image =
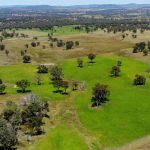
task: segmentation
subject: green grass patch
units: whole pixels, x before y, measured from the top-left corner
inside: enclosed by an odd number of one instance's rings
[[[97,57],[95,61],[97,62],[91,66],[87,65],[88,60],[84,59],[85,64],[84,68],[78,68],[75,59],[69,60],[63,63],[66,78],[80,80],[85,81],[86,87],[85,92],[81,96],[77,97],[75,101],[75,105],[81,121],[86,128],[95,135],[100,142],[106,146],[116,146],[127,143],[133,140],[144,136],[150,134],[150,121],[149,117],[150,113],[150,78],[148,73],[146,73],[147,65],[137,61],[129,59],[111,56],[109,57]],[[102,105],[101,109],[91,109],[90,104],[91,106],[91,99],[92,87],[98,82],[108,84],[111,93],[110,98],[109,96],[110,101]],[[112,67],[116,64],[117,60],[121,60],[123,64],[121,68],[121,76],[116,78],[112,78],[109,73]],[[137,87],[133,85],[133,81],[135,74],[140,74],[146,76],[147,80],[146,86]]]
[[[18,88],[15,87],[16,82],[20,80],[24,79],[28,80],[31,84],[31,86],[26,90],[31,90],[31,93],[34,93],[38,95],[43,99],[54,100],[61,100],[68,96],[66,96],[52,92],[56,90],[51,83],[50,77],[50,73],[46,74],[43,74],[42,76],[43,82],[42,80],[42,85],[37,85],[35,80],[37,69],[36,70],[37,66],[36,65],[26,64],[22,64],[20,65],[15,65],[1,66],[0,69],[0,78],[5,82],[7,86],[6,90],[6,94],[12,95],[13,94],[20,95],[20,96],[24,94],[20,93],[17,93]],[[27,94],[26,92],[25,94]]]
[[[64,73],[65,79],[77,80],[85,82],[86,87],[85,91],[81,93],[77,98],[76,96],[74,103],[80,120],[83,125],[102,145],[106,146],[118,146],[129,142],[136,139],[150,134],[150,121],[149,117],[150,113],[150,75],[146,71],[148,67],[147,65],[138,61],[126,58],[113,56],[98,56],[95,61],[94,65],[88,65],[88,59],[84,57],[84,67],[78,69],[76,59],[65,60],[62,64]],[[60,100],[66,98],[66,96],[59,94],[53,93],[54,89],[50,83],[49,74],[43,75],[44,80],[42,85],[40,86],[35,85],[34,78],[36,71],[36,66],[29,64],[21,64],[23,65],[18,65],[0,66],[0,72],[1,72],[0,76],[8,86],[6,92],[7,94],[11,94],[22,95],[17,93],[14,87],[16,81],[23,79],[27,79],[32,83],[30,89],[33,93],[37,94],[43,98],[47,98],[51,100]],[[42,138],[40,143],[36,143],[37,149],[41,150],[42,149],[65,150],[70,149],[74,150],[83,149],[81,150],[87,149],[83,141],[79,135],[76,135],[75,131],[72,129],[64,127],[58,127],[49,132],[43,140]],[[111,94],[107,103],[103,104],[101,108],[97,109],[93,109],[89,106],[91,106],[92,87],[98,82],[108,84]],[[121,77],[114,78],[110,77],[110,71],[112,66],[116,65],[118,60],[122,61],[121,73]],[[147,78],[147,82],[145,86],[134,86],[133,81],[135,74],[139,74],[143,75]]]
[[[86,150],[88,149],[86,145],[80,135],[73,129],[69,127],[68,129],[66,126],[62,126],[51,130],[42,140],[36,142],[35,145],[29,150],[80,150]]]

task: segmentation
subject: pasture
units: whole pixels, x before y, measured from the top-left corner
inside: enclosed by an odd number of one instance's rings
[[[42,126],[46,132],[45,134],[39,137],[33,136],[34,144],[30,145],[26,144],[21,147],[19,145],[19,149],[39,150],[45,149],[60,150],[80,150],[97,150],[107,148],[117,147],[143,137],[150,134],[150,122],[149,118],[150,108],[150,103],[149,99],[150,95],[150,77],[148,72],[145,71],[150,67],[145,63],[149,63],[149,56],[145,57],[139,54],[132,54],[132,48],[135,42],[135,39],[128,39],[122,40],[119,35],[108,34],[101,31],[87,34],[83,31],[78,32],[69,27],[56,28],[54,36],[66,41],[70,40],[75,41],[79,41],[80,45],[70,50],[67,50],[63,47],[59,48],[55,46],[52,48],[50,47],[47,35],[50,31],[41,31],[36,29],[30,30],[19,29],[17,32],[28,34],[30,38],[19,38],[5,39],[3,42],[10,51],[9,56],[6,56],[4,52],[0,52],[0,76],[6,84],[6,95],[0,95],[0,105],[2,108],[7,100],[12,100],[18,103],[27,93],[24,94],[18,93],[15,84],[18,80],[25,79],[29,80],[31,82],[31,86],[29,87],[30,93],[35,93],[43,100],[45,99],[49,101],[50,107],[50,119],[46,119],[46,124]],[[85,91],[72,91],[70,87],[68,91],[69,95],[63,95],[59,93],[54,93],[55,89],[50,81],[50,73],[42,75],[43,80],[42,85],[37,86],[35,82],[36,69],[39,64],[51,64],[55,63],[62,66],[65,80],[73,80],[85,82]],[[108,102],[104,103],[98,108],[91,108],[92,87],[98,82],[109,86],[110,94]],[[27,52],[32,58],[31,64],[23,64],[20,54],[20,50],[25,49],[24,45],[27,43],[30,44],[33,40],[33,36],[37,36],[41,46],[34,48],[29,45]],[[110,77],[111,68],[116,64],[118,60],[122,61],[121,72],[120,76],[115,78]],[[146,77],[147,81],[145,86],[133,86],[133,79],[137,73]],[[97,55],[94,63],[89,65],[87,56],[89,53],[93,53]],[[83,57],[84,67],[82,68],[77,67],[77,58]],[[144,36],[139,34],[138,40]],[[46,45],[46,49],[42,49],[42,45]],[[147,39],[148,33],[146,31],[146,37],[145,42]],[[25,141],[19,141],[23,143]]]

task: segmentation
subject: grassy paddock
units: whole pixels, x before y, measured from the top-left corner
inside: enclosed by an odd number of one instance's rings
[[[42,85],[36,85],[35,79],[37,70],[37,66],[35,65],[28,64],[24,64],[20,65],[15,65],[1,66],[0,69],[1,75],[0,73],[0,78],[5,82],[7,86],[6,90],[6,94],[12,96],[10,95],[22,96],[22,94],[21,93],[17,93],[17,89],[19,89],[15,87],[15,83],[19,80],[26,79],[31,82],[31,86],[27,89],[32,91],[31,92],[31,93],[35,93],[41,97],[42,99],[57,100],[64,99],[62,98],[66,97],[66,96],[59,94],[54,94],[56,93],[52,92],[56,90],[51,83],[50,76],[50,74],[43,74],[42,76],[43,82],[42,80]],[[5,96],[2,97],[5,98]],[[26,92],[25,94],[27,94]]]
[[[129,59],[121,58],[112,56],[108,57],[97,57],[95,61],[97,62],[91,66],[88,66],[87,61],[89,60],[84,59],[85,64],[85,68],[77,68],[76,60],[74,59],[66,61],[63,64],[64,71],[67,78],[85,81],[86,85],[86,91],[80,96],[75,99],[75,105],[81,121],[86,128],[95,135],[100,142],[106,146],[117,146],[131,141],[149,134],[150,132],[150,122],[149,118],[150,110],[150,103],[149,99],[150,95],[149,90],[150,92],[150,78],[148,73],[146,73],[147,65],[140,62]],[[91,90],[95,83],[98,82],[108,84],[111,94],[109,98],[111,100],[107,103],[102,105],[101,109],[94,109],[96,110],[90,108],[91,102],[90,103],[91,97]],[[111,78],[109,75],[112,66],[116,64],[117,60],[121,60],[123,64],[121,68],[121,76],[117,78]],[[133,86],[133,81],[135,74],[141,74],[147,77],[147,81],[146,86],[137,87]]]

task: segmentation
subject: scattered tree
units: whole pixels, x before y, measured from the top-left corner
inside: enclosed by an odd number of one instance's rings
[[[110,93],[108,89],[108,86],[103,84],[97,83],[93,88],[93,90],[92,95],[93,93],[92,100],[92,106],[98,106],[105,101],[106,101]]]
[[[110,72],[112,77],[116,77],[120,75],[120,67],[118,66],[113,66],[111,72]]]
[[[61,67],[59,66],[53,66],[50,71],[52,81],[53,80],[62,80],[63,76],[63,72]]]
[[[82,68],[83,66],[83,59],[79,58],[77,60],[78,67]]]
[[[31,56],[27,55],[24,55],[23,58],[23,63],[31,63]]]
[[[88,57],[90,61],[89,63],[93,63],[93,61],[96,57],[96,55],[92,53],[91,52],[88,56]]]
[[[38,73],[48,73],[48,67],[44,65],[39,65],[37,69],[38,69]]]
[[[145,85],[146,83],[146,78],[144,76],[140,75],[135,75],[134,84],[134,85],[138,86],[139,85]]]
[[[21,81],[17,81],[16,84],[18,88],[20,88],[22,93],[25,93],[26,92],[26,88],[30,86],[30,82],[27,80],[19,80]]]

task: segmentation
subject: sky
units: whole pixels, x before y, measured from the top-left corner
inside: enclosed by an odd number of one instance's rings
[[[143,4],[147,3],[145,4],[150,4],[150,0],[73,0],[75,1],[71,0],[0,0],[0,6],[7,5],[64,5],[68,6],[69,5],[80,5],[97,4],[121,4],[134,3]]]

